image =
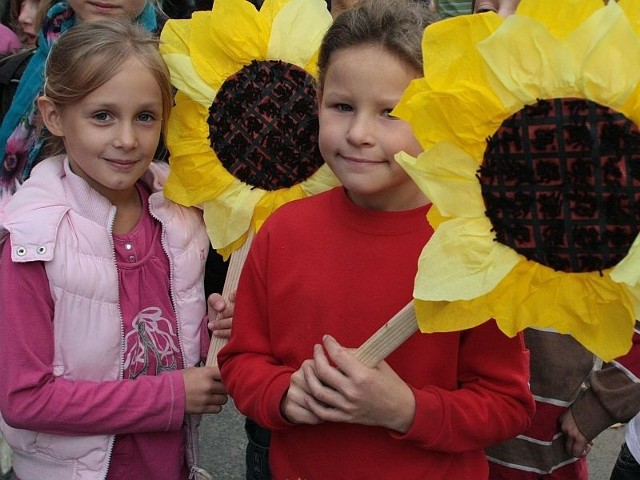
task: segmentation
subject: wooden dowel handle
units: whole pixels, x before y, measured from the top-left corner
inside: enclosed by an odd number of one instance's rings
[[[364,343],[356,350],[355,355],[363,364],[370,367],[374,367],[383,360],[398,347],[408,339],[418,328],[413,302],[410,302],[376,332]]]
[[[248,238],[240,248],[232,253],[229,260],[229,264],[222,292],[223,297],[227,302],[230,294],[237,290],[239,280],[241,272],[248,254],[253,236],[249,234]],[[212,336],[207,356],[206,363],[207,366],[217,366],[217,354],[227,342],[229,339]]]

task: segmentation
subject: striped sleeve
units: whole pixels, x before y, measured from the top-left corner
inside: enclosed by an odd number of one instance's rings
[[[627,354],[609,363],[604,364],[601,369],[593,373],[585,390],[572,406],[572,412],[578,426],[585,437],[592,439],[609,426],[618,422],[627,422],[640,411],[640,322],[636,322],[632,347]]]

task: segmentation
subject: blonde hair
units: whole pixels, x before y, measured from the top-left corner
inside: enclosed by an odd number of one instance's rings
[[[418,71],[422,73],[422,35],[425,28],[436,20],[427,3],[417,0],[362,0],[337,16],[325,35],[321,44],[318,61],[318,76],[319,88],[322,88],[332,52],[342,49],[362,45],[379,45]]]
[[[155,35],[126,19],[95,22],[83,22],[73,27],[63,34],[52,48],[46,63],[44,93],[59,109],[75,104],[116,75],[129,60],[134,58],[146,66],[158,83],[162,94],[162,132],[165,133],[169,115],[173,104],[173,96],[169,71],[158,50],[159,41]],[[48,139],[48,156],[64,152],[61,139],[52,137]]]

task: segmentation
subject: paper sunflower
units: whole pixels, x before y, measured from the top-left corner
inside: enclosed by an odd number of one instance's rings
[[[212,11],[195,12],[190,20],[171,20],[166,23],[161,36],[161,52],[170,69],[174,85],[177,89],[176,102],[169,121],[167,143],[170,153],[171,172],[165,188],[167,197],[183,205],[202,205],[209,235],[213,246],[226,257],[244,243],[250,231],[257,231],[269,214],[284,203],[326,190],[339,184],[321,158],[317,144],[318,125],[314,81],[317,52],[323,35],[332,20],[323,0],[266,0],[259,11],[247,0],[216,0]]]
[[[527,327],[548,328],[569,334],[606,361],[625,353],[630,349],[634,323],[640,308],[640,239],[640,130],[640,1],[624,0],[603,5],[603,0],[523,0],[515,14],[505,20],[492,13],[460,17],[434,24],[426,30],[423,40],[425,76],[410,85],[393,113],[410,122],[425,151],[418,159],[402,154],[397,158],[434,204],[429,219],[436,231],[421,255],[414,292],[416,313],[422,331],[444,331],[471,328],[493,317],[504,332],[511,336]]]

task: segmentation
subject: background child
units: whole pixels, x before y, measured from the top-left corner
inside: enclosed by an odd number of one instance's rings
[[[65,0],[54,4],[48,11],[39,31],[36,49],[18,53],[18,57],[5,60],[0,66],[0,118],[2,122],[0,126],[0,205],[4,202],[29,175],[34,164],[41,159],[42,138],[38,137],[35,122],[37,115],[36,100],[42,91],[44,81],[43,70],[48,53],[61,34],[81,21],[99,21],[123,17],[134,20],[149,31],[158,32],[167,18],[154,7],[154,2],[150,0],[123,0],[116,2],[109,0],[98,2],[87,0]],[[45,8],[50,0],[43,0]]]
[[[203,276],[208,240],[199,211],[181,207],[166,200],[161,193],[167,165],[151,163],[161,132],[166,125],[172,103],[172,92],[168,73],[153,36],[130,23],[84,22],[62,35],[48,59],[45,95],[37,99],[44,124],[54,137],[53,150],[63,148],[66,154],[46,159],[37,165],[30,180],[12,197],[0,222],[0,237],[5,240],[0,261],[0,360],[3,366],[0,388],[1,430],[14,451],[14,471],[22,480],[83,478],[135,479],[188,478],[190,465],[195,462],[197,435],[187,414],[219,412],[227,397],[216,367],[192,367],[200,363],[208,348]]]
[[[415,156],[422,150],[409,125],[390,114],[409,82],[421,74],[421,34],[431,18],[425,3],[412,1],[367,0],[337,17],[323,40],[319,57],[319,112],[321,153],[344,187],[285,205],[272,214],[256,236],[240,282],[230,343],[219,353],[222,377],[239,410],[272,431],[270,465],[273,478],[324,478],[484,479],[489,471],[482,447],[520,433],[528,424],[533,405],[529,392],[527,355],[520,337],[506,338],[492,321],[470,331],[428,335],[416,334],[374,369],[363,366],[346,347],[357,347],[411,300],[419,253],[432,232],[425,219],[429,202],[393,158],[401,149]]]
[[[622,446],[611,475],[611,480],[637,480],[640,476],[640,412],[629,422],[625,435],[625,441]]]

